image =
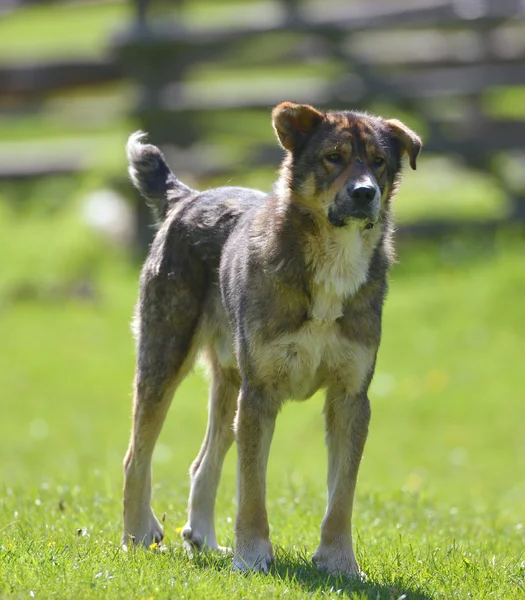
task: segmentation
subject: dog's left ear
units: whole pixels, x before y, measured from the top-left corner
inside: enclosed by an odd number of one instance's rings
[[[283,102],[274,108],[272,112],[272,123],[278,138],[282,146],[287,150],[291,151],[299,149],[324,118],[324,114],[309,105],[297,104],[290,102]]]
[[[409,158],[409,163],[412,169],[416,170],[416,160],[420,152],[422,146],[422,142],[418,135],[399,120],[395,119],[391,119],[384,122],[391,131],[393,136],[398,139],[404,152],[406,152]]]

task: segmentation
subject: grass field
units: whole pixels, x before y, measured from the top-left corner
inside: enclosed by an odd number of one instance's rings
[[[364,598],[520,598],[525,592],[524,520],[525,492],[525,460],[523,359],[525,348],[525,271],[523,267],[524,239],[507,232],[490,241],[451,241],[424,247],[402,247],[393,275],[377,372],[371,391],[373,418],[358,488],[355,515],[357,554],[369,580],[360,585],[318,573],[310,563],[325,505],[325,454],[323,449],[322,398],[317,396],[305,403],[287,405],[280,416],[270,459],[268,500],[272,537],[277,549],[276,567],[269,576],[232,574],[228,557],[202,556],[190,560],[181,550],[177,530],[184,524],[189,465],[199,447],[206,419],[206,383],[199,373],[190,376],[177,394],[154,458],[154,507],[159,515],[166,513],[166,552],[120,552],[118,545],[121,529],[121,464],[129,432],[133,348],[128,326],[135,298],[138,270],[78,223],[75,206],[42,214],[10,209],[4,203],[0,218],[0,251],[5,265],[0,276],[0,384],[3,417],[0,421],[0,597],[117,598],[343,597]],[[218,533],[221,543],[231,543],[235,510],[235,452],[228,457],[218,502]],[[80,274],[92,291],[80,296],[68,293]]]

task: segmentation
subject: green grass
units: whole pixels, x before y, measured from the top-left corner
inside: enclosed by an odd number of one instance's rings
[[[117,548],[121,530],[121,464],[129,433],[133,348],[128,326],[136,294],[137,269],[79,223],[76,201],[65,209],[44,198],[39,210],[34,199],[26,209],[0,204],[0,252],[4,260],[0,280],[0,380],[2,415],[0,422],[0,597],[73,598],[247,598],[283,596],[294,598],[471,598],[521,598],[525,591],[524,521],[525,461],[523,360],[525,345],[523,238],[506,231],[492,242],[452,240],[433,245],[401,247],[386,306],[383,341],[372,391],[373,419],[361,471],[354,519],[357,554],[369,580],[361,585],[318,573],[309,561],[316,544],[325,501],[325,453],[323,449],[322,397],[286,406],[279,417],[268,470],[268,504],[272,536],[277,552],[276,566],[269,576],[231,574],[229,557],[201,556],[191,559],[182,552],[177,531],[185,522],[189,464],[197,452],[205,427],[207,385],[199,371],[188,378],[177,394],[156,451],[154,466],[154,507],[158,515],[166,514],[166,552],[157,553],[139,549],[126,555]],[[227,459],[216,510],[219,541],[231,544],[235,511],[235,451]],[[79,279],[90,282],[93,294],[80,297],[54,293]]]

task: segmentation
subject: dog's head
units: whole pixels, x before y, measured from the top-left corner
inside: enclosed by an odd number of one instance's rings
[[[404,153],[408,155],[410,166],[416,169],[416,160],[422,145],[420,137],[397,119],[389,120],[353,111],[344,111],[323,113],[310,106],[284,102],[274,109],[272,115],[273,125],[281,144],[287,152],[281,176],[294,201],[313,212],[324,213],[333,226],[342,227],[353,221],[369,229],[380,219],[382,211],[387,209],[401,169],[401,159]]]

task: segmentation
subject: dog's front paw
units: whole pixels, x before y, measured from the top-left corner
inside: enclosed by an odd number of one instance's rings
[[[320,545],[314,554],[312,559],[317,568],[332,575],[343,575],[360,579],[364,579],[364,575],[361,571],[355,557],[352,547],[344,545],[345,546],[336,545],[330,546],[324,545]]]
[[[270,566],[274,560],[274,555],[271,543],[268,539],[252,539],[247,543],[237,544],[233,560],[233,570],[239,572],[253,571],[258,572],[268,573]]]

